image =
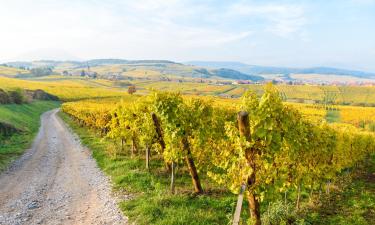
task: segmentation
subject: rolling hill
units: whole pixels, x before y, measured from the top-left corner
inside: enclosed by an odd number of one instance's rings
[[[253,75],[227,68],[209,69],[202,67],[182,64],[166,60],[135,60],[113,59],[93,59],[95,60],[81,61],[62,61],[44,60],[28,62],[10,62],[5,64],[10,68],[27,68],[31,70],[35,70],[38,68],[51,68],[57,74],[69,74],[75,76],[80,76],[84,70],[86,75],[94,73],[102,78],[140,78],[171,79],[194,78],[218,79],[233,80],[246,80],[255,82],[264,80],[264,78],[257,75]]]
[[[361,78],[368,78],[375,79],[375,73],[352,70],[343,69],[328,67],[322,67],[300,68],[276,67],[259,66],[255,65],[249,65],[244,63],[238,62],[222,61],[224,62],[216,61],[190,61],[185,63],[189,65],[211,68],[227,68],[239,71],[243,73],[260,75],[273,74],[314,74],[335,75],[339,75],[356,77]]]
[[[221,62],[217,61],[192,61],[184,63],[180,63],[167,60],[136,60],[114,59],[93,59],[85,61],[64,61],[44,60],[25,62],[10,62],[3,65],[0,75],[7,76],[27,77],[28,76],[44,76],[45,73],[38,72],[41,68],[54,70],[52,72],[48,71],[43,71],[49,74],[61,74],[73,76],[87,76],[98,77],[106,79],[131,79],[164,80],[198,80],[202,79],[219,80],[243,80],[255,82],[259,82],[265,80],[277,80],[286,82],[293,81],[312,83],[349,83],[353,82],[362,83],[375,82],[375,73],[327,67],[295,68],[259,66],[236,62],[225,61]],[[22,68],[22,72],[16,71]]]

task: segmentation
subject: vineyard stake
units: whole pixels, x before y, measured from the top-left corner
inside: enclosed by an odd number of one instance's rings
[[[149,146],[147,146],[146,149],[146,169],[149,170],[149,164],[150,150]]]
[[[244,193],[246,189],[246,185],[244,184],[241,185],[240,194],[239,192],[236,208],[235,213],[233,219],[233,225],[238,225],[240,220],[241,211],[243,203]]]
[[[255,225],[259,225],[261,224],[260,213],[260,207],[258,199],[257,199],[255,194],[250,190],[248,192],[247,199],[249,203],[249,210],[251,217]],[[245,138],[249,142],[251,138],[250,129],[249,116],[248,112],[244,111],[240,111],[237,115],[238,126],[239,130],[240,136]],[[247,178],[247,184],[251,190],[253,184],[255,183],[256,175],[255,176],[256,170],[256,165],[253,159],[253,157],[255,153],[252,149],[249,149],[249,156],[246,156],[248,162],[250,167],[254,170],[253,171]]]
[[[170,186],[171,190],[171,193],[174,194],[175,192],[175,173],[174,175],[175,171],[174,172],[175,168],[175,164],[173,161],[171,164],[171,188]]]

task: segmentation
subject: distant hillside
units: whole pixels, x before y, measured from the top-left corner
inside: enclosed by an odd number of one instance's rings
[[[56,74],[67,74],[79,77],[84,69],[89,74],[95,73],[95,77],[107,78],[111,78],[115,77],[120,78],[127,78],[131,77],[138,78],[146,78],[165,79],[165,77],[186,78],[219,78],[233,80],[245,80],[254,81],[254,82],[263,80],[263,77],[256,75],[252,75],[229,68],[225,68],[211,69],[198,66],[186,65],[166,60],[136,60],[114,59],[92,59],[94,60],[82,61],[67,61],[41,60],[29,62],[10,62],[6,64],[15,68],[28,68],[32,71],[40,69],[51,69]]]
[[[3,76],[14,77],[18,75],[27,74],[31,73],[30,72],[24,68],[12,67],[10,67],[6,65],[0,65],[0,76]]]
[[[299,68],[275,67],[271,67],[251,65],[246,64],[239,62],[230,62],[222,61],[224,62],[216,61],[189,61],[191,62],[186,62],[186,64],[203,67],[214,68],[227,68],[239,71],[243,73],[250,74],[262,75],[267,74],[314,74],[337,75],[343,75],[356,77],[363,78],[375,78],[375,73],[352,70],[341,69],[328,67]]]
[[[222,68],[218,69],[215,69],[211,71],[211,74],[219,77],[231,79],[240,80],[247,80],[256,81],[260,81],[264,80],[264,78],[260,76],[254,75],[250,75],[231,69]]]
[[[58,66],[62,64],[68,64],[73,65],[77,67],[84,67],[88,65],[91,66],[109,65],[128,64],[140,64],[145,63],[143,64],[164,63],[176,63],[171,61],[165,60],[135,60],[113,59],[91,59],[93,60],[81,61],[65,61],[47,60],[25,61],[20,61],[10,62],[6,63],[7,65],[15,67],[28,67],[30,68],[43,66],[44,67],[54,67]]]

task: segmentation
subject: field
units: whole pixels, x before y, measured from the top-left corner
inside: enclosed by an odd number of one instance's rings
[[[29,71],[21,69],[9,67],[1,66],[0,64],[0,76],[6,76],[13,77],[17,75],[28,74],[29,72]]]
[[[317,82],[329,82],[331,83],[339,80],[341,82],[353,83],[354,82],[372,82],[373,80],[371,79],[361,78],[353,76],[334,75],[330,74],[290,74],[290,77],[297,80],[304,81],[309,81],[313,80]]]
[[[82,99],[93,98],[119,97],[127,95],[126,89],[122,89],[109,86],[106,85],[107,81],[96,81],[81,79],[67,79],[56,77],[47,78],[43,80],[39,78],[35,80],[22,80],[0,77],[0,88],[7,90],[7,89],[18,88],[35,90],[36,89],[42,89],[51,94],[58,96],[61,100],[66,101],[70,101]]]
[[[137,79],[114,81],[103,79],[97,79],[83,78],[75,76],[67,76],[53,75],[55,76],[40,77],[24,80],[15,80],[10,78],[0,77],[0,88],[6,89],[19,87],[22,88],[35,89],[39,88],[56,95],[65,101],[84,99],[92,97],[99,98],[107,97],[124,96],[129,85],[135,85],[137,89],[137,93],[143,95],[148,93],[152,89],[168,91],[179,91],[187,95],[204,95],[219,96],[225,98],[239,98],[247,90],[255,91],[259,95],[263,94],[262,85],[252,84],[248,85],[244,84],[239,85],[235,84],[226,85],[216,84],[214,80],[210,81],[212,83],[200,83],[192,80],[180,82],[176,80],[170,81],[165,81]],[[333,104],[359,106],[371,106],[375,105],[375,87],[367,86],[360,87],[342,86],[293,85],[276,85],[276,87],[283,97],[286,102]]]
[[[284,97],[286,101],[295,102],[323,102],[327,100],[334,104],[345,105],[371,106],[375,104],[375,87],[361,87],[339,86],[326,86],[304,85],[276,85],[276,87]],[[153,88],[159,90],[176,91],[180,91],[185,94],[204,95],[221,95],[224,97],[233,98],[231,97],[239,98],[247,90],[252,90],[259,94],[263,94],[262,85],[251,84],[253,85],[222,85],[202,83],[196,83],[186,82],[182,83],[170,82],[156,82],[150,81],[148,82],[143,82],[135,83],[141,90]]]
[[[263,224],[280,224],[290,220],[295,224],[317,224],[323,220],[324,224],[349,223],[357,219],[363,224],[369,224],[375,213],[367,207],[374,198],[371,187],[360,174],[369,173],[373,161],[366,160],[374,153],[375,108],[371,107],[375,91],[374,87],[342,87],[334,86],[282,85],[268,86],[265,90],[263,85],[222,85],[211,83],[129,80],[118,81],[60,76],[50,76],[23,80],[0,77],[0,88],[8,90],[16,88],[42,89],[64,100],[60,116],[79,136],[84,144],[91,149],[99,166],[113,181],[116,194],[125,198],[120,204],[122,211],[135,223],[142,224],[229,224],[232,220],[239,188],[243,181],[238,177],[246,177],[251,180],[255,170],[247,170],[249,163],[257,162],[257,182],[246,193],[247,197],[252,196],[259,201],[259,208],[253,209],[248,198],[243,205],[242,223],[249,222],[250,214],[258,211]],[[16,144],[6,146],[4,165],[19,155],[30,142],[38,126],[36,117],[50,107],[56,107],[58,103],[35,102],[30,105],[10,105],[0,106],[0,115],[18,127],[22,127],[17,118],[7,119],[11,110],[35,105],[39,110],[24,120],[33,127],[24,144],[17,134],[12,136]],[[251,136],[246,139],[237,127],[237,113],[240,109],[250,111]],[[349,207],[353,199],[359,198],[361,203],[335,215],[325,215],[324,210],[331,210],[335,207]],[[254,148],[263,153],[254,161],[247,162],[249,151]],[[128,84],[136,85],[137,91],[133,96],[127,93]],[[336,204],[325,204],[325,201],[333,201],[339,193],[344,193]],[[159,121],[161,133],[157,133],[153,112]],[[351,191],[357,183],[362,189]],[[357,216],[346,219],[352,212]],[[368,167],[361,166],[364,162],[369,163]],[[245,93],[252,89],[256,94]],[[352,179],[353,183],[345,182]]]
[[[30,104],[16,105],[0,105],[0,122],[5,122],[12,125],[21,131],[21,133],[12,135],[11,137],[2,137],[0,133],[0,171],[7,167],[11,161],[18,157],[23,153],[25,149],[29,147],[39,128],[40,124],[40,120],[39,118],[42,113],[48,110],[59,107],[60,103],[56,102],[42,101],[36,101]]]

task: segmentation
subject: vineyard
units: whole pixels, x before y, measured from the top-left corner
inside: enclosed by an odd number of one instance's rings
[[[341,107],[332,109],[340,111],[340,118],[344,121],[353,124],[328,124],[324,119],[328,111],[323,106],[295,104],[283,104],[281,96],[276,88],[270,85],[265,88],[261,97],[252,91],[245,92],[240,101],[226,100],[209,97],[184,96],[176,92],[168,92],[152,91],[147,95],[134,98],[126,98],[120,101],[113,100],[69,102],[62,105],[62,111],[70,116],[79,125],[97,131],[101,138],[108,144],[101,153],[112,160],[114,166],[132,164],[131,169],[135,171],[145,171],[137,177],[151,179],[145,189],[151,188],[167,192],[173,196],[184,195],[184,191],[181,186],[185,177],[190,177],[191,187],[196,196],[205,196],[216,191],[218,196],[227,196],[227,191],[238,194],[242,186],[245,190],[246,201],[242,215],[242,220],[255,224],[275,224],[290,223],[303,224],[302,211],[313,201],[319,202],[323,192],[327,194],[334,191],[336,182],[340,180],[344,173],[349,173],[367,162],[375,151],[375,134],[354,127],[359,125],[355,119],[357,112],[355,107]],[[124,206],[137,222],[142,223],[132,210],[137,210],[134,199]],[[216,221],[211,223],[227,223],[232,220],[233,206],[225,211],[228,221]],[[364,115],[367,121],[374,119],[371,108]],[[142,222],[146,224],[155,220],[161,212],[150,215],[151,220]],[[134,160],[143,163],[133,164]]]
[[[321,103],[328,102],[331,104],[361,106],[375,106],[375,87],[371,87],[331,86],[305,85],[288,85],[282,84],[275,86],[282,95],[284,101],[304,103]],[[243,85],[220,85],[213,83],[203,83],[183,82],[183,83],[159,81],[159,82],[150,81],[148,82],[140,82],[136,85],[143,90],[154,89],[166,91],[180,91],[184,94],[203,95],[221,95],[230,98],[237,98],[243,95],[247,90],[251,90],[255,92],[259,95],[263,94],[263,90],[262,85],[255,84]]]
[[[260,97],[263,93],[262,85],[254,84],[243,84],[239,85],[233,84],[222,84],[212,81],[209,83],[203,83],[188,81],[162,81],[135,79],[130,81],[126,80],[113,81],[104,79],[89,79],[73,76],[69,77],[56,75],[23,80],[6,77],[1,77],[0,73],[0,88],[5,89],[19,88],[28,89],[42,89],[56,96],[65,101],[79,100],[91,98],[124,97],[129,85],[135,85],[137,90],[137,94],[146,95],[150,93],[152,89],[164,91],[179,91],[184,95],[207,96],[215,96],[234,100],[239,98],[248,90],[254,91]],[[282,85],[274,85],[280,93],[284,102],[295,103],[320,104],[362,106],[373,106],[375,103],[375,87],[328,86],[306,85]],[[7,76],[11,74],[7,72]]]
[[[58,96],[61,100],[66,101],[71,101],[92,98],[98,98],[119,97],[127,95],[123,90],[110,86],[105,85],[111,82],[99,80],[93,82],[89,80],[79,79],[59,79],[55,77],[50,77],[44,80],[39,79],[31,80],[24,80],[1,77],[0,75],[0,88],[6,90],[20,88],[33,90],[38,89],[42,89],[47,92],[54,95]]]

